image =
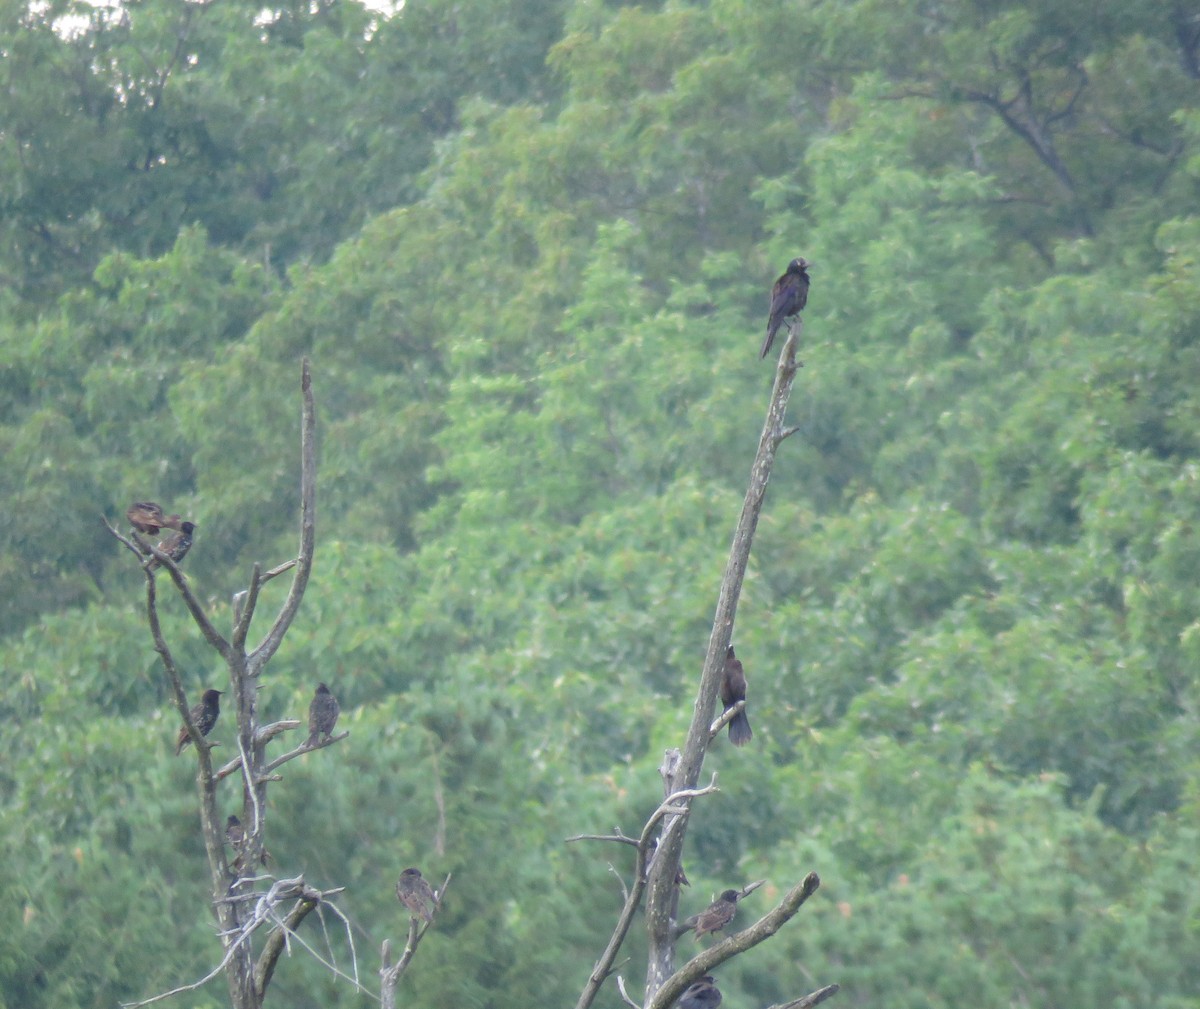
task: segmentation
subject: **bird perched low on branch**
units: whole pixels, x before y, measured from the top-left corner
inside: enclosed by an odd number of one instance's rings
[[[422,919],[427,923],[432,922],[432,912],[437,903],[433,890],[417,868],[411,867],[403,870],[396,885],[397,897],[413,917]]]
[[[715,1009],[722,1002],[722,996],[714,981],[714,977],[706,975],[687,987],[676,1003],[678,1009]]]
[[[126,510],[126,516],[134,529],[141,533],[152,535],[156,535],[164,528],[181,529],[182,519],[177,513],[166,517],[160,505],[154,502],[135,502]]]
[[[243,859],[243,848],[246,842],[246,833],[238,817],[231,813],[227,819],[225,834],[225,839],[234,849],[236,856],[231,867],[236,871],[241,871]],[[264,848],[261,853],[260,860],[264,866],[270,861],[269,852]]]
[[[765,358],[771,347],[778,330],[786,319],[794,316],[804,309],[807,301],[810,279],[806,271],[811,264],[803,258],[796,258],[789,263],[785,273],[778,278],[773,286],[766,335],[760,351],[760,359]]]
[[[195,524],[189,521],[183,521],[179,529],[161,540],[157,545],[157,549],[168,556],[177,564],[182,561],[192,546]],[[156,557],[147,566],[147,570],[155,570],[162,566]]]
[[[234,848],[235,852],[240,852],[245,840],[245,833],[238,817],[234,814],[230,814],[227,820],[225,832],[225,840]]]
[[[730,644],[727,653],[720,690],[720,699],[726,711],[737,703],[746,699],[747,683],[742,662],[736,658],[734,647]],[[728,724],[730,742],[735,746],[745,745],[752,737],[752,731],[744,707]]]
[[[309,709],[308,725],[310,734],[305,745],[314,746],[322,736],[328,741],[335,726],[340,710],[338,702],[325,683],[321,682],[317,687]]]
[[[210,688],[205,691],[201,700],[190,708],[190,718],[200,732],[202,736],[207,736],[216,723],[220,712],[219,701],[222,691]],[[186,723],[179,731],[175,754],[179,755],[184,747],[192,741]]]
[[[687,925],[693,925],[697,941],[705,934],[714,933],[721,930],[732,920],[736,913],[736,903],[739,898],[739,891],[732,889],[727,889],[705,910],[692,918],[688,919]]]

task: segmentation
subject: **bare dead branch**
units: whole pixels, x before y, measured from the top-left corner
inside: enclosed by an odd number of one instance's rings
[[[300,606],[311,573],[315,542],[316,476],[315,433],[315,408],[311,386],[310,364],[305,357],[302,362],[301,388],[303,400],[301,426],[301,523],[300,548],[295,567],[295,574],[287,597],[274,623],[263,640],[248,657],[248,670],[252,676],[257,674],[277,651]]]
[[[630,997],[627,992],[623,976],[617,976],[617,985],[619,993],[623,1002],[634,1009],[641,1009],[641,1005]]]
[[[264,944],[255,966],[254,979],[254,988],[261,1000],[272,977],[279,957],[284,950],[287,939],[294,934],[297,927],[321,902],[320,892],[305,887],[305,892],[283,919],[279,919],[277,927],[273,930]],[[323,959],[310,949],[314,956],[323,963]]]
[[[724,727],[736,717],[738,713],[744,710],[747,702],[743,699],[735,703],[734,705],[727,709],[713,721],[709,728],[709,741],[711,743]]]
[[[728,937],[698,954],[664,982],[645,1009],[666,1009],[674,1003],[692,981],[712,972],[723,962],[757,945],[776,933],[782,925],[792,918],[807,899],[818,889],[820,882],[816,873],[810,873],[785,895],[778,905],[752,925]]]
[[[235,620],[232,638],[233,647],[243,654],[247,635],[255,611],[262,581],[260,564],[255,562],[252,567],[249,587],[235,597]]]
[[[623,906],[616,925],[603,952],[594,967],[576,1005],[576,1009],[589,1009],[605,980],[612,974],[616,958],[632,923],[648,880],[647,863],[657,825],[663,817],[670,815],[683,816],[689,808],[681,803],[693,798],[718,791],[714,774],[709,785],[703,788],[678,789],[668,795],[648,819],[636,844],[636,855],[633,882],[626,892]]]
[[[565,843],[568,843],[585,840],[616,842],[626,844],[636,847],[640,844],[639,840],[623,834],[617,827],[614,834],[608,835],[603,835],[585,834],[572,836],[565,839]]]
[[[312,744],[304,743],[294,749],[283,754],[268,763],[264,768],[264,772],[271,772],[281,765],[306,753],[315,751],[333,745],[349,736],[350,732],[348,730]]]
[[[811,1009],[835,994],[841,989],[839,984],[831,984],[798,999],[785,1003],[772,1006],[768,1009]]]
[[[767,411],[721,586],[691,721],[679,765],[671,779],[674,787],[693,788],[697,784],[710,741],[709,730],[731,637],[754,534],[762,508],[776,452],[784,437],[784,418],[798,366],[795,353],[804,326],[802,316],[790,327],[780,354]],[[674,951],[672,915],[687,819],[683,817],[666,822],[648,884],[646,919],[649,942],[646,992],[651,998],[674,971]]]

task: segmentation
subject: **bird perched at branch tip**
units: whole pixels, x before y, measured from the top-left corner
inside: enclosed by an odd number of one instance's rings
[[[219,701],[222,691],[210,688],[205,691],[201,700],[190,708],[190,718],[202,735],[206,737],[215,725],[220,713]],[[176,755],[180,754],[185,746],[192,742],[186,723],[180,729],[177,740]]]
[[[737,703],[746,699],[747,683],[742,662],[736,658],[734,647],[729,645],[727,652],[720,689],[720,699],[726,711]],[[744,706],[728,724],[728,735],[732,745],[740,747],[751,740],[752,732]]]
[[[784,274],[777,279],[772,290],[768,324],[765,338],[760,351],[760,359],[765,358],[771,347],[778,330],[785,320],[798,314],[806,305],[809,288],[810,279],[806,271],[811,264],[802,257],[798,257],[790,262]]]
[[[179,529],[161,540],[157,545],[157,549],[168,556],[178,565],[182,561],[192,546],[195,524],[189,521],[183,521]],[[147,570],[157,570],[162,564],[154,557],[147,566]]]
[[[337,721],[340,710],[338,702],[325,683],[321,682],[317,687],[309,709],[308,726],[310,734],[305,745],[314,746],[323,735],[325,741],[329,739]]]
[[[714,981],[714,977],[706,975],[694,982],[686,988],[676,1003],[678,1009],[715,1009],[722,1002],[722,996]]]
[[[413,917],[421,918],[427,923],[432,922],[432,910],[438,904],[433,890],[417,868],[411,867],[403,870],[396,885],[397,897]]]
[[[154,502],[135,502],[126,510],[126,516],[134,529],[141,533],[152,535],[156,535],[164,528],[181,529],[182,517],[176,513],[166,517],[160,505]]]
[[[727,889],[706,909],[686,922],[694,927],[695,936],[698,941],[703,935],[720,931],[732,920],[736,913],[736,903],[739,897],[739,891],[732,889]]]

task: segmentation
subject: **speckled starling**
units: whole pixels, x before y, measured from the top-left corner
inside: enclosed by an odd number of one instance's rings
[[[310,734],[305,745],[310,747],[315,745],[320,737],[329,739],[338,719],[340,708],[338,702],[325,683],[321,682],[317,687],[309,709],[308,725]]]
[[[771,347],[777,332],[784,320],[799,313],[806,305],[810,281],[806,271],[810,264],[803,258],[796,258],[790,262],[784,274],[779,277],[773,285],[767,330],[760,352],[760,359],[765,358]]]
[[[432,922],[432,911],[437,903],[435,896],[430,886],[417,868],[409,867],[402,872],[396,886],[397,897],[413,917],[421,918],[427,923]]]
[[[225,839],[235,850],[239,852],[245,840],[245,833],[239,819],[236,815],[230,814],[227,820],[225,835]]]
[[[714,977],[706,975],[691,984],[680,997],[676,1004],[679,1009],[715,1009],[722,1002],[722,996],[714,981]]]
[[[746,697],[747,683],[742,662],[736,658],[733,646],[729,645],[727,653],[720,690],[720,699],[726,711],[740,701],[744,701]],[[730,742],[735,746],[742,746],[752,738],[752,731],[744,707],[728,724]]]
[[[177,564],[182,561],[192,546],[195,524],[189,521],[183,521],[180,529],[163,538],[157,545],[157,549],[168,556]],[[147,570],[154,570],[162,566],[156,557],[147,566]]]
[[[182,517],[177,514],[165,516],[160,505],[154,502],[135,502],[126,510],[126,516],[135,530],[148,535],[156,535],[164,528],[181,529]]]
[[[190,708],[190,716],[192,721],[203,736],[207,736],[216,723],[219,715],[219,697],[223,692],[212,688],[205,690],[201,700]],[[179,755],[184,747],[192,741],[186,723],[179,731],[175,754]]]
[[[698,941],[705,934],[714,933],[724,928],[733,918],[736,912],[736,903],[739,897],[739,891],[732,889],[728,889],[704,911],[689,920],[694,926],[695,936]]]

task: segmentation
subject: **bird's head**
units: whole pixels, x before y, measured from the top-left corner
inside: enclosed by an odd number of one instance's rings
[[[206,703],[216,703],[223,692],[214,688],[210,688],[205,691],[203,698]]]
[[[185,533],[186,535],[191,536],[196,528],[196,524],[190,521],[183,521],[180,526],[181,531]]]
[[[788,272],[797,273],[801,273],[808,269],[812,264],[802,257],[798,257],[789,264]]]
[[[729,902],[736,902],[740,895],[739,890],[729,889],[721,893],[722,900]]]

